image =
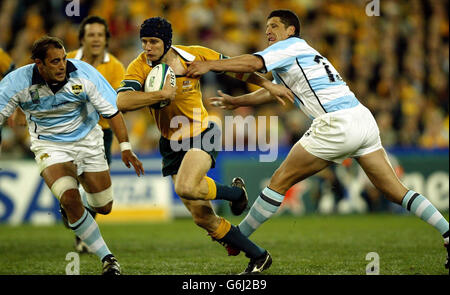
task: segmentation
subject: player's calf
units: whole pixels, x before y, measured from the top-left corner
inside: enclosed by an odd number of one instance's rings
[[[193,220],[196,225],[204,229],[209,232],[213,231],[217,228],[220,223],[220,219],[217,215],[213,214],[209,214],[206,212],[201,212],[193,211],[192,214]]]

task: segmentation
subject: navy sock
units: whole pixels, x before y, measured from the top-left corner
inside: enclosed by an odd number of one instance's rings
[[[221,239],[218,241],[222,241],[246,253],[246,256],[250,258],[257,258],[262,256],[266,251],[266,250],[253,243],[249,238],[243,235],[237,227],[231,225],[229,232]]]
[[[216,195],[216,199],[220,199],[230,201],[236,201],[240,199],[244,193],[243,189],[236,187],[224,185],[217,182],[215,182],[217,190]]]

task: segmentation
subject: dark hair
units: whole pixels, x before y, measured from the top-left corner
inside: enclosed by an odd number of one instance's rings
[[[294,36],[299,38],[300,34],[300,23],[299,19],[295,13],[290,10],[275,10],[270,13],[270,14],[267,19],[269,19],[273,17],[279,17],[281,22],[285,25],[286,28],[290,26],[294,26],[295,28]]]
[[[63,41],[56,37],[46,36],[44,36],[34,42],[32,46],[31,53],[31,59],[39,59],[43,61],[44,61],[47,55],[47,52],[50,47],[54,47],[60,49],[64,49]]]
[[[108,26],[106,20],[101,17],[97,16],[86,16],[82,21],[80,25],[79,30],[78,39],[80,43],[81,44],[83,37],[84,39],[86,25],[96,23],[104,25],[105,31],[106,41],[106,45],[108,45],[109,37],[110,39],[110,34]]]

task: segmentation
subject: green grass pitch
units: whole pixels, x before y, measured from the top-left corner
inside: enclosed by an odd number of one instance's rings
[[[416,217],[385,214],[373,215],[322,216],[312,215],[297,217],[284,216],[271,219],[251,236],[252,240],[270,251],[273,257],[273,265],[263,274],[274,275],[366,275],[366,265],[371,262],[365,258],[368,252],[376,252],[379,256],[380,275],[448,275],[448,270],[444,269],[446,252],[440,235],[435,229]],[[216,242],[212,242],[206,232],[195,226],[191,219],[177,219],[167,223],[127,224],[100,224],[101,232],[109,247],[119,260],[124,275],[206,275],[237,274],[245,269],[248,259],[242,253],[236,257],[227,256],[225,249]],[[28,275],[33,274],[64,275],[67,263],[65,255],[73,250],[73,234],[61,224],[51,226],[33,226],[29,225],[15,226],[0,225],[0,275]],[[81,254],[80,259],[80,275],[96,275],[101,273],[101,264],[98,258],[91,254]],[[238,224],[241,218],[228,218],[234,224]]]

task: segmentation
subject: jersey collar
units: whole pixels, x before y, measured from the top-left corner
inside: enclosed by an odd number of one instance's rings
[[[83,56],[83,47],[82,47],[78,49],[74,58],[75,59],[81,60]],[[110,57],[109,53],[105,50],[104,57],[102,63],[108,63],[110,61]]]
[[[32,85],[39,84],[46,84],[46,82],[39,72],[36,63],[33,67],[32,84]],[[68,60],[67,59],[66,74],[66,82],[69,75],[70,73],[76,71],[77,69],[73,63]]]

